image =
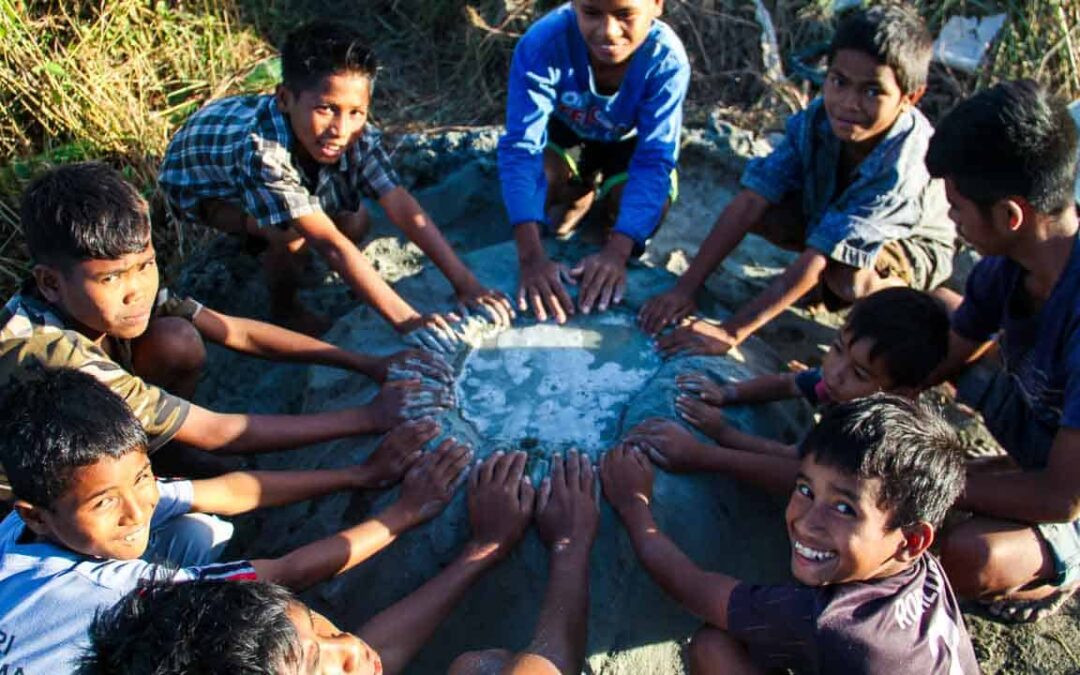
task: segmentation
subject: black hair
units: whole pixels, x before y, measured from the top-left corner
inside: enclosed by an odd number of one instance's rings
[[[985,209],[999,200],[1013,196],[1022,197],[1039,213],[1057,214],[1073,205],[1077,163],[1077,131],[1064,103],[1032,80],[1015,80],[1001,83],[978,93],[955,106],[938,125],[928,149],[926,164],[933,177],[950,178],[960,194]]]
[[[93,464],[103,457],[119,458],[134,450],[144,450],[147,445],[146,434],[126,403],[106,386],[89,375],[73,369],[35,369],[26,373],[22,380],[8,385],[0,398],[0,460],[16,497],[43,508],[51,508],[56,499],[68,491],[75,469]]]
[[[304,25],[288,34],[280,50],[283,85],[296,94],[314,88],[326,77],[341,73],[360,74],[373,82],[379,67],[374,52],[364,44],[359,32],[345,24],[323,21],[316,21]]]
[[[60,166],[49,170],[31,182],[22,195],[20,216],[22,229],[32,258],[37,263],[66,266],[74,262],[91,259],[115,259],[145,250],[151,239],[151,229],[146,202],[132,185],[126,181],[118,171],[101,162],[85,162]]]
[[[923,521],[937,528],[963,489],[965,482],[963,452],[957,434],[940,415],[919,402],[888,394],[877,394],[831,406],[800,446],[800,457],[811,456],[816,463],[832,467],[861,479],[876,479],[881,482],[877,502],[880,508],[891,512],[889,528],[909,527]]]
[[[944,304],[930,294],[905,287],[893,287],[876,292],[856,302],[853,306],[843,328],[852,343],[865,339],[871,341],[870,356],[872,360],[881,358],[894,386],[919,388],[948,355],[950,320]]]
[[[903,93],[910,94],[926,84],[933,47],[933,41],[925,22],[914,8],[900,3],[888,3],[857,11],[846,17],[839,23],[829,48],[828,57],[830,64],[840,50],[848,49],[863,52],[892,69]]]
[[[187,582],[154,581],[130,592],[114,606],[98,614],[89,631],[90,645],[82,656],[77,673],[84,675],[164,675],[196,673],[208,675],[276,675],[302,659],[298,634],[287,613],[294,597],[286,589],[270,583],[253,581],[200,580]]]

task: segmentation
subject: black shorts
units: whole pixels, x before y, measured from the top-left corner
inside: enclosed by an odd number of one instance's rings
[[[615,185],[625,182],[630,161],[636,148],[637,136],[617,142],[600,142],[582,138],[560,120],[553,116],[549,120],[547,131],[548,137],[547,147],[561,156],[570,168],[575,180],[591,186],[600,181],[597,197],[602,199]]]

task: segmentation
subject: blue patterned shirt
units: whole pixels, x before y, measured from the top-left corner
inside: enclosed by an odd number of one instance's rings
[[[886,135],[856,169],[847,188],[836,195],[838,167],[843,143],[833,133],[820,96],[805,109],[788,120],[785,137],[769,156],[751,160],[743,174],[741,184],[776,205],[789,193],[801,192],[803,212],[806,218],[806,245],[841,263],[863,269],[872,268],[881,246],[890,241],[921,237],[938,242],[950,248],[955,246],[955,227],[949,216],[942,181],[930,178],[924,158],[934,128],[918,109],[909,109],[901,114]]]
[[[194,114],[170,141],[159,174],[159,183],[172,209],[184,220],[198,223],[199,203],[210,198],[234,203],[254,218],[260,227],[288,227],[291,220],[320,211],[330,214],[358,210],[362,196],[378,199],[399,185],[400,181],[382,147],[379,131],[369,124],[336,164],[319,166],[317,176],[310,175],[301,165],[293,150],[296,140],[288,118],[279,110],[274,95],[229,97],[213,102]]]

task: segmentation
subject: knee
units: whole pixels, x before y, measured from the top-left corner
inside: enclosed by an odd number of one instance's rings
[[[512,655],[508,651],[499,649],[465,652],[453,660],[447,672],[451,675],[495,675],[508,663]]]
[[[749,655],[743,646],[725,631],[711,626],[705,626],[697,631],[691,640],[688,650],[691,675],[707,675],[711,673],[756,673],[756,669],[750,661]]]
[[[972,533],[965,533],[963,525],[942,537],[939,557],[955,593],[963,598],[979,598],[992,592],[997,585],[995,570],[1001,565],[1000,554],[987,537]]]
[[[822,281],[832,293],[846,303],[852,303],[868,294],[868,285],[865,281],[863,271],[853,267],[835,263],[830,261],[822,275]]]
[[[371,226],[371,218],[366,208],[362,204],[357,211],[341,212],[334,216],[333,220],[338,229],[347,237],[355,243],[360,243],[365,239]]]
[[[153,321],[147,332],[140,341],[141,345],[139,351],[144,353],[149,352],[159,365],[166,364],[170,370],[186,373],[200,372],[206,364],[206,349],[201,335],[191,322],[181,317],[165,317]]]

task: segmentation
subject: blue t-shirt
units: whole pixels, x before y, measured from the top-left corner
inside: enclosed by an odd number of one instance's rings
[[[821,368],[811,368],[795,374],[795,383],[800,392],[810,404],[817,406],[832,403],[829,393],[823,383],[823,376]]]
[[[97,612],[112,606],[142,581],[153,578],[160,566],[141,560],[118,561],[88,557],[51,543],[26,539],[32,536],[17,513],[11,513],[0,524],[0,673],[32,675],[59,675],[73,671],[78,658],[88,643],[87,632]],[[170,482],[159,482],[160,499],[151,520],[151,529],[190,511],[193,487],[189,481]],[[184,568],[170,572],[169,578],[178,581],[213,578],[254,579],[255,573],[249,562],[240,562]]]
[[[670,27],[656,19],[645,41],[636,51],[618,91],[607,97],[596,92],[588,49],[578,27],[572,7],[568,3],[550,12],[530,27],[515,48],[508,85],[506,131],[499,143],[499,167],[504,199],[512,226],[526,222],[546,222],[545,205],[547,186],[542,167],[549,118],[552,114],[582,138],[607,143],[637,136],[637,144],[628,169],[628,178],[614,230],[642,245],[660,220],[671,186],[671,174],[676,165],[685,97],[690,77],[689,62],[682,43]]]
[[[1036,313],[1025,312],[1024,308],[1028,295],[1024,287],[1026,272],[1018,263],[1008,257],[987,257],[979,262],[968,277],[964,301],[954,314],[951,326],[960,336],[981,343],[998,334],[1003,366],[1012,378],[1035,419],[1055,433],[1060,426],[1080,428],[1080,249],[1074,236],[1069,261],[1047,300]],[[1023,453],[1026,449],[1005,447],[1010,454]]]
[[[801,192],[802,210],[806,220],[806,245],[841,263],[863,269],[872,268],[880,248],[887,242],[919,236],[952,248],[955,244],[955,226],[949,216],[942,180],[931,179],[924,159],[934,128],[921,112],[913,108],[901,113],[886,135],[856,169],[847,187],[837,195],[837,177],[843,144],[832,131],[821,97],[788,120],[784,137],[769,156],[750,160],[740,182],[775,205],[790,193]]]

